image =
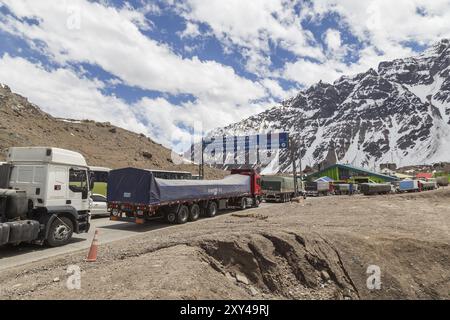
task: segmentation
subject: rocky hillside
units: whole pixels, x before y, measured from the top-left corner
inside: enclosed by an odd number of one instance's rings
[[[197,175],[198,171],[196,166],[186,164],[176,165],[172,162],[170,150],[156,143],[149,138],[114,126],[108,123],[100,123],[88,120],[84,121],[57,119],[44,112],[37,106],[31,103],[25,98],[11,92],[10,88],[4,85],[0,85],[0,161],[4,160],[7,148],[14,146],[49,146],[63,148],[80,152],[86,157],[89,165],[116,168],[130,166],[142,168],[189,171]],[[222,171],[205,168],[206,177],[220,177],[224,175]]]
[[[443,40],[418,56],[381,63],[377,70],[371,69],[364,73],[349,77],[342,77],[332,84],[320,82],[301,92],[295,97],[274,108],[227,127],[214,130],[209,136],[221,136],[225,134],[239,135],[251,132],[291,132],[297,143],[303,146],[303,164],[314,165],[326,159],[330,154],[339,161],[372,168],[380,163],[394,161],[400,166],[446,161],[450,161],[450,40]],[[287,152],[281,152],[280,171],[290,170],[291,162]]]

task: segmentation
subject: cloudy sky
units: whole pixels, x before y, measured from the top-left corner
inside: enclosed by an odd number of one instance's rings
[[[188,140],[194,121],[201,121],[205,130],[232,123],[273,106],[319,80],[332,82],[344,74],[354,74],[378,65],[379,61],[408,56],[422,51],[430,44],[450,35],[450,0],[324,0],[302,1],[266,0],[154,0],[150,1],[24,0],[0,0],[0,82],[9,85],[14,91],[26,96],[44,110],[58,117],[106,121],[149,136],[167,146],[179,146],[180,142]]]

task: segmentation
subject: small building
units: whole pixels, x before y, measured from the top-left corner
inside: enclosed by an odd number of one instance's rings
[[[398,180],[398,177],[378,173],[361,168],[355,167],[351,165],[345,164],[336,164],[328,167],[320,171],[309,176],[308,177],[309,180],[314,180],[325,176],[329,177],[333,180],[339,182],[352,182],[361,183],[373,181],[373,182],[380,183],[393,182]]]

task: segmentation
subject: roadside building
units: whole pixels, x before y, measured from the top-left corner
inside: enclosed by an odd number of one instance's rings
[[[393,182],[398,180],[398,177],[378,173],[361,168],[355,167],[351,165],[347,164],[336,164],[328,167],[320,171],[308,176],[308,180],[314,181],[314,180],[325,176],[330,178],[335,181],[340,182],[352,182],[361,183],[373,181],[378,183]]]

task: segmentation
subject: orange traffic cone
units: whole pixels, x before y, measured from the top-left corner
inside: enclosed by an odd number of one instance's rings
[[[86,262],[95,262],[97,261],[98,245],[98,238],[99,232],[100,231],[96,230],[94,236],[90,249]]]

